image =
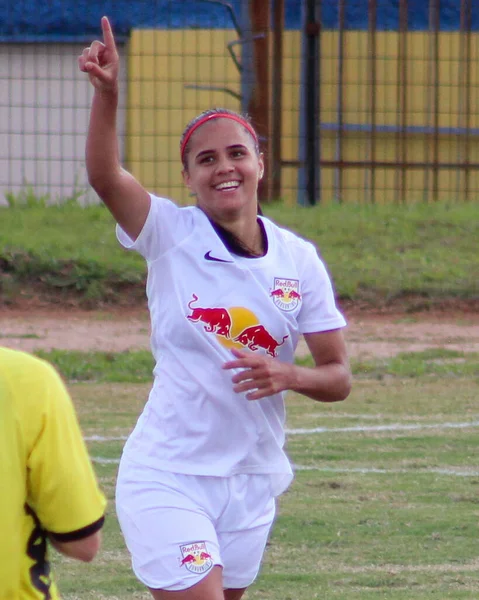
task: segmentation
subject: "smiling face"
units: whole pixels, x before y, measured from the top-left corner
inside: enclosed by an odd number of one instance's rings
[[[187,165],[183,172],[184,181],[192,193],[196,195],[198,204],[210,218],[220,223],[245,215],[250,215],[256,219],[258,183],[262,176],[264,168],[262,156],[258,154],[252,137],[241,124],[227,118],[216,118],[200,126],[193,134],[188,144]]]

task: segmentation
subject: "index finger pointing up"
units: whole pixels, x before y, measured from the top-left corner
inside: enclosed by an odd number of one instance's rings
[[[103,40],[106,48],[116,49],[116,45],[115,41],[109,20],[105,15],[101,20],[101,23],[103,35]]]

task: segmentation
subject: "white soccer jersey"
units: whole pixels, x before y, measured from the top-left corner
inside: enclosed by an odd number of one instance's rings
[[[233,359],[231,348],[247,349],[292,363],[299,334],[332,330],[345,326],[345,320],[336,307],[329,277],[313,245],[261,216],[269,243],[265,257],[243,258],[230,253],[216,233],[205,214],[197,207],[178,207],[169,200],[152,196],[150,212],[138,238],[134,243],[121,228],[117,227],[118,239],[124,247],[136,250],[146,259],[148,268],[147,294],[151,320],[151,345],[155,360],[154,383],[146,406],[124,448],[129,459],[163,470],[196,475],[227,476],[239,473],[271,474],[274,494],[283,490],[291,480],[291,466],[283,449],[285,413],[283,393],[256,401],[248,401],[244,394],[234,393],[231,379],[234,371],[221,369],[225,362]]]

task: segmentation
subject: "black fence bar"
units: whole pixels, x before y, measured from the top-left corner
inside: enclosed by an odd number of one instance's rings
[[[399,32],[398,37],[399,41],[398,54],[398,106],[400,115],[399,136],[398,140],[399,160],[401,164],[399,175],[400,175],[398,188],[399,198],[402,204],[406,203],[407,180],[407,172],[404,166],[407,151],[406,144],[406,135],[408,116],[407,96],[408,90],[408,50],[407,46],[408,18],[408,0],[400,0],[399,5]]]
[[[284,0],[273,0],[273,47],[272,70],[272,120],[271,143],[271,151],[272,159],[270,164],[272,168],[271,189],[271,195],[273,200],[281,198],[281,172],[282,152],[281,148],[282,138],[282,120],[283,114],[282,97],[283,83],[282,85],[283,62],[283,40],[285,8],[284,4]]]
[[[471,76],[472,64],[472,19],[471,0],[461,0],[460,15],[461,50],[463,49],[464,53],[460,65],[463,75],[463,81],[459,83],[461,92],[464,96],[464,117],[466,132],[464,138],[464,153],[463,160],[469,161],[471,145],[470,143],[471,139],[470,133],[471,123],[471,112],[472,80]],[[464,194],[467,202],[470,197],[470,172],[468,169],[464,175]]]
[[[342,161],[343,157],[343,140],[344,110],[343,93],[344,83],[345,39],[344,33],[345,21],[345,0],[339,0],[338,5],[338,14],[337,69],[337,91],[336,100],[337,104],[336,109],[337,129],[335,143],[335,156],[336,160]],[[342,202],[343,198],[343,171],[340,169],[336,169],[334,175],[334,193],[336,202]]]
[[[433,104],[434,108],[434,126],[433,149],[433,175],[432,192],[433,200],[438,200],[439,184],[439,128],[440,124],[439,120],[440,116],[440,72],[439,49],[440,15],[440,0],[431,0],[431,12],[430,17],[432,21],[433,37],[434,65],[434,80],[433,84],[434,94]]]
[[[305,25],[306,47],[306,70],[307,74],[306,89],[306,164],[306,193],[309,205],[314,205],[319,200],[320,180],[320,173],[318,166],[320,161],[319,142],[319,121],[320,117],[319,96],[319,54],[320,32],[320,18],[319,14],[320,4],[317,0],[306,0],[306,21]]]
[[[369,139],[369,158],[374,166],[370,169],[369,196],[370,202],[375,203],[376,199],[376,152],[377,130],[376,126],[377,120],[377,23],[377,0],[369,0],[369,4],[368,9],[369,13],[368,18],[368,68],[369,78],[368,85],[369,91],[368,95],[369,99],[369,117],[371,128]]]

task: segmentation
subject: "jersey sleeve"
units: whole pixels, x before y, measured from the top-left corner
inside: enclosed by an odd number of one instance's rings
[[[38,372],[33,374],[38,382],[31,397],[35,396],[35,407],[30,407],[40,413],[41,418],[37,434],[30,450],[27,463],[28,477],[28,503],[34,511],[45,529],[52,534],[58,534],[58,539],[65,541],[80,539],[95,532],[102,526],[106,504],[106,500],[99,487],[83,438],[71,398],[59,375],[49,364],[39,361]]]
[[[170,200],[155,196],[150,194],[151,201],[148,215],[142,230],[134,242],[118,224],[116,228],[117,239],[125,249],[138,251],[146,260],[151,262],[187,237],[193,228],[193,219],[189,210],[179,207]]]
[[[346,326],[346,321],[336,305],[332,283],[325,266],[323,262],[319,257],[315,248],[310,242],[304,242],[301,262],[303,270],[301,281],[302,285],[301,293],[302,297],[302,304],[298,319],[299,330],[301,334],[333,330]]]

